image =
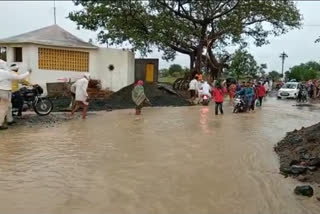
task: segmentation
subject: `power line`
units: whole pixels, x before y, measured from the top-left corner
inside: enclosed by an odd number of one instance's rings
[[[53,0],[54,2],[54,24],[56,24],[56,9],[55,0]]]

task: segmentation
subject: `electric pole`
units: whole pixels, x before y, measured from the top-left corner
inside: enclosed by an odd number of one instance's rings
[[[55,0],[54,1],[54,23],[56,26],[56,9]]]
[[[289,56],[284,52],[280,54],[280,58],[282,59],[282,76],[284,79],[284,65],[285,59]]]

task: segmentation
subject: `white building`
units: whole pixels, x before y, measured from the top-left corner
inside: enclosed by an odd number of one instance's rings
[[[75,80],[82,77],[85,72],[89,72],[93,79],[101,80],[102,87],[111,89],[112,91],[116,91],[134,82],[134,53],[123,50],[107,48],[101,48],[85,42],[66,31],[57,25],[53,25],[48,27],[43,28],[30,32],[0,40],[0,57],[9,63],[16,63],[20,65],[21,70],[32,69],[32,74],[29,80],[34,84],[38,84],[42,86],[46,89],[46,83],[58,82],[71,80]]]

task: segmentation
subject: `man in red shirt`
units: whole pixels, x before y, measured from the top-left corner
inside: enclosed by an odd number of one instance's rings
[[[265,88],[262,84],[261,86],[261,82],[258,82],[258,96],[260,104],[261,107],[262,105],[262,103],[264,96],[265,98],[266,92]]]

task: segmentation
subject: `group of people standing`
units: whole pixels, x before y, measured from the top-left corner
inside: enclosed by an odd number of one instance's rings
[[[320,97],[320,81],[318,80],[310,80],[306,82],[305,86],[307,90],[309,97],[309,98],[313,98],[314,99],[318,97]]]
[[[192,103],[197,103],[197,100],[201,100],[201,96],[206,95],[213,99],[215,103],[215,114],[218,115],[219,113],[223,114],[223,104],[225,95],[229,93],[230,102],[232,102],[234,98],[238,95],[242,97],[245,103],[245,111],[249,111],[254,110],[257,103],[261,106],[264,98],[270,90],[268,81],[266,81],[262,84],[261,82],[242,82],[242,84],[238,84],[232,83],[227,88],[226,81],[217,80],[212,83],[207,83],[209,82],[203,80],[199,80],[199,76],[195,76],[191,81],[189,85],[190,98]]]
[[[259,82],[255,84],[252,82],[243,82],[237,89],[235,94],[240,96],[244,99],[245,105],[245,111],[254,111],[257,104],[260,106],[262,106],[263,98],[267,95],[269,88],[268,83],[265,83],[263,86],[261,82]]]

